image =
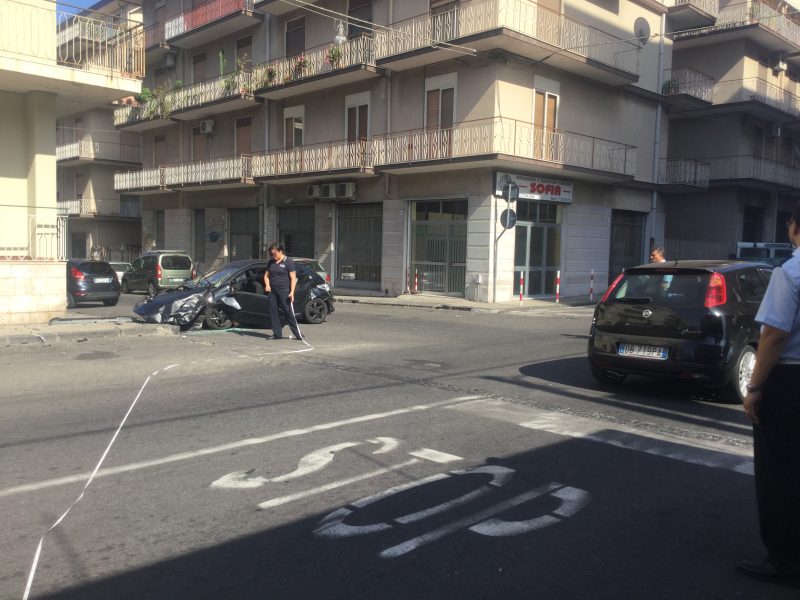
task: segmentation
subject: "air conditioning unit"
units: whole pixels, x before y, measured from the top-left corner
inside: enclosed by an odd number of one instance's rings
[[[355,198],[356,192],[356,184],[353,182],[343,182],[337,184],[337,192],[336,194],[338,198],[342,198],[351,199]]]
[[[786,72],[787,68],[787,66],[786,61],[778,59],[772,68],[774,74],[783,73],[781,72]]]
[[[200,132],[206,134],[212,134],[214,131],[214,121],[209,119],[200,121]]]
[[[167,69],[171,69],[175,68],[176,62],[176,55],[173,53],[167,53],[163,59],[163,67]]]
[[[321,187],[321,192],[320,197],[324,199],[336,199],[336,184],[323,184],[319,187]]]
[[[321,186],[319,185],[308,185],[306,195],[311,198],[320,198],[322,193]]]
[[[773,123],[770,128],[768,134],[769,138],[770,137],[776,138],[781,136],[781,125],[776,123]]]

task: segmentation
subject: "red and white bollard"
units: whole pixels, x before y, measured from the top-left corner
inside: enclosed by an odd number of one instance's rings
[[[524,280],[524,271],[520,271],[520,280],[519,282],[520,286],[520,290],[519,297],[520,304],[521,306],[523,302]]]
[[[590,283],[589,298],[590,302],[593,302],[593,296],[594,276],[594,271],[595,270],[591,269],[590,278]]]
[[[560,302],[560,270],[557,271],[557,272],[555,284],[556,284],[555,291],[555,302],[558,303]]]

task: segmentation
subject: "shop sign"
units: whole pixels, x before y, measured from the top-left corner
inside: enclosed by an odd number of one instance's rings
[[[572,182],[568,181],[539,178],[500,172],[496,172],[495,196],[503,197],[504,187],[510,182],[516,183],[519,189],[518,196],[520,200],[531,200],[567,203],[572,203]]]

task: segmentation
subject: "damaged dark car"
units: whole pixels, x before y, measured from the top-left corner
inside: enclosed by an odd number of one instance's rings
[[[185,330],[199,323],[210,329],[228,329],[236,323],[248,326],[270,328],[270,322],[263,282],[268,263],[267,259],[251,259],[232,262],[216,268],[185,283],[178,288],[160,293],[135,305],[134,312],[150,323],[176,324]],[[321,324],[334,309],[334,299],[329,286],[319,275],[304,265],[296,265],[297,280],[294,307],[296,318],[311,324]]]

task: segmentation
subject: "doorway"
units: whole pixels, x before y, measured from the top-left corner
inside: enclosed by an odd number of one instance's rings
[[[562,207],[558,204],[549,202],[518,201],[518,215],[520,219],[515,228],[514,291],[515,296],[519,296],[522,277],[523,296],[555,295],[556,276],[560,267]]]

